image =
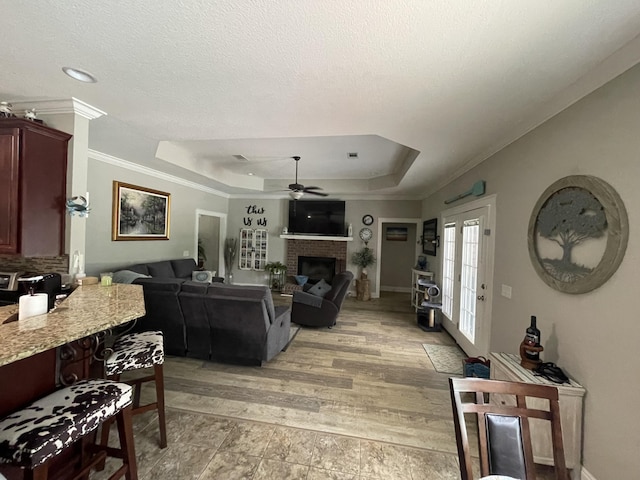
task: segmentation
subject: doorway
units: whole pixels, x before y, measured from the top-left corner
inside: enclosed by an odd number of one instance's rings
[[[491,196],[442,212],[442,223],[443,227],[441,244],[442,258],[442,307],[443,325],[465,352],[471,356],[488,356],[490,347],[491,313],[492,296],[495,218],[495,196]]]
[[[420,237],[420,231],[421,219],[413,218],[379,218],[378,225],[376,251],[378,260],[375,265],[376,271],[376,281],[372,294],[372,298],[379,298],[381,290],[387,291],[406,292],[410,294],[411,290],[412,272],[418,256],[421,252]],[[388,232],[389,229],[397,231],[393,233]],[[407,301],[411,302],[409,295]]]
[[[195,231],[196,247],[195,251],[198,252],[197,262],[206,270],[211,271],[215,271],[217,276],[224,276],[225,272],[224,270],[223,249],[220,244],[221,239],[226,238],[226,230],[227,214],[197,209],[196,214]]]

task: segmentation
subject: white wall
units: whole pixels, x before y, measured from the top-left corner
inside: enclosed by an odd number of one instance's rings
[[[598,480],[636,478],[640,469],[638,447],[640,443],[640,410],[637,405],[640,392],[637,369],[638,340],[640,336],[637,295],[638,271],[640,264],[640,239],[637,234],[640,216],[640,66],[636,66],[509,146],[423,202],[423,219],[437,216],[445,207],[444,200],[468,189],[476,180],[487,180],[487,194],[497,194],[497,216],[494,281],[491,296],[493,316],[491,338],[491,351],[517,352],[530,316],[536,314],[542,335],[543,360],[555,362],[586,388],[584,427],[583,463],[587,471]],[[594,291],[579,295],[564,294],[549,288],[537,275],[530,263],[527,244],[527,227],[534,205],[544,190],[555,181],[569,175],[592,175],[602,178],[616,189],[626,206],[630,225],[630,237],[625,257],[617,272],[602,286]],[[511,300],[500,296],[502,283],[514,288]],[[428,258],[440,273],[441,256]]]

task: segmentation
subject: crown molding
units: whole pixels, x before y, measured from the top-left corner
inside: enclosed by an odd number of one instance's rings
[[[92,120],[108,114],[107,113],[80,100],[74,97],[68,99],[48,100],[32,100],[12,102],[13,108],[17,110],[26,110],[34,108],[39,115],[74,114]]]
[[[184,186],[222,197],[226,199],[230,198],[229,194],[198,183],[194,182],[169,174],[165,173],[113,156],[95,150],[89,149],[88,154],[89,158],[122,168],[123,168],[150,176]]]

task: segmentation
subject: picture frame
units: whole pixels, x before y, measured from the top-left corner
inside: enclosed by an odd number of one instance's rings
[[[171,197],[169,193],[122,182],[114,181],[113,186],[112,221],[112,241],[150,240],[168,240],[170,229],[170,203]]]
[[[562,178],[551,185],[541,195],[533,209],[528,226],[528,247],[530,259],[537,274],[548,286],[563,293],[580,294],[589,292],[603,285],[615,272],[621,263],[626,250],[629,234],[629,221],[623,201],[614,188],[602,179],[587,175],[573,175]]]
[[[386,241],[407,241],[408,237],[408,227],[386,227]]]
[[[437,247],[439,243],[439,238],[437,234],[437,218],[432,218],[434,219],[427,220],[423,222],[422,243],[422,250],[424,254],[432,256],[436,256],[437,251]]]

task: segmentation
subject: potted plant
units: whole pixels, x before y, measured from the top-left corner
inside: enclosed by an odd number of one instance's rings
[[[361,272],[360,279],[367,279],[367,267],[374,264],[376,260],[373,250],[366,246],[360,250],[353,253],[351,258],[351,262],[357,266],[361,268]]]
[[[268,262],[265,266],[265,270],[269,272],[269,282],[273,290],[281,290],[283,286],[284,280],[284,275],[287,269],[287,266],[277,260],[276,262]]]

